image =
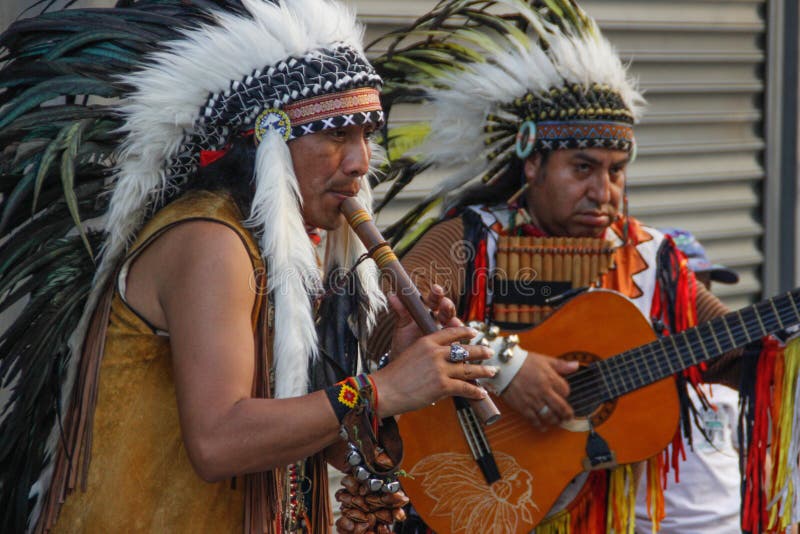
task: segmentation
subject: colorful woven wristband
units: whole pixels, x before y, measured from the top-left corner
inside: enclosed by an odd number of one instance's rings
[[[354,377],[349,377],[325,389],[326,394],[340,424],[347,413],[356,407],[360,402],[359,387],[355,381]]]

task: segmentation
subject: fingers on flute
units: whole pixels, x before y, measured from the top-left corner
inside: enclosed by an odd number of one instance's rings
[[[471,339],[477,336],[478,332],[472,328],[463,326],[456,327],[452,327],[444,328],[430,335],[431,340],[436,343],[442,345],[449,345],[452,343],[457,342],[463,339]]]
[[[433,284],[430,288],[426,300],[426,304],[430,307],[434,309],[438,307],[441,302],[445,297],[445,293],[442,287],[438,284]]]
[[[457,396],[469,399],[480,400],[487,397],[488,394],[484,388],[464,380],[455,380],[454,388],[451,392],[451,395]],[[474,367],[480,367],[479,365]]]
[[[478,345],[462,345],[468,351],[469,355],[466,361],[482,361],[490,358],[494,355],[494,351],[491,348]]]
[[[493,378],[497,374],[499,370],[497,367],[488,365],[478,365],[466,362],[462,363],[456,363],[452,365],[448,374],[452,378],[463,380],[471,380],[483,378]]]
[[[412,322],[412,318],[406,308],[402,303],[399,297],[393,293],[389,293],[387,296],[390,307],[397,317],[396,327],[402,327]]]

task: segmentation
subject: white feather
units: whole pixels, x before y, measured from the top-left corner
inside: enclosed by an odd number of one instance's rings
[[[593,22],[590,29],[581,35],[565,34],[553,25],[543,21],[525,4],[516,0],[499,1],[510,6],[536,25],[549,46],[548,52],[542,49],[538,36],[528,36],[521,40],[512,34],[500,34],[487,30],[485,40],[468,40],[471,29],[456,30],[455,41],[461,31],[465,41],[471,42],[478,52],[484,55],[484,61],[467,64],[444,74],[433,85],[429,79],[423,87],[421,79],[419,88],[425,89],[435,111],[430,123],[430,133],[422,144],[411,151],[411,155],[423,158],[425,162],[434,166],[455,167],[450,179],[437,188],[437,192],[450,191],[462,187],[489,167],[484,156],[494,147],[486,146],[484,129],[487,115],[509,115],[501,106],[531,93],[538,93],[566,84],[579,84],[587,88],[596,83],[608,85],[619,94],[636,119],[640,116],[644,100],[612,46],[600,33]]]
[[[322,286],[319,269],[311,242],[306,233],[301,211],[301,198],[288,146],[278,132],[270,129],[261,141],[256,153],[256,187],[250,215],[245,224],[255,230],[260,239],[260,246],[266,262],[268,290],[273,294],[276,309],[275,322],[274,358],[276,397],[283,398],[302,395],[307,392],[307,371],[309,359],[317,356],[317,339],[310,299],[319,295]]]

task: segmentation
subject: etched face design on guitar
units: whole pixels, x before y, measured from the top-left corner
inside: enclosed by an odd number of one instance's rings
[[[371,153],[369,138],[374,128],[372,124],[365,124],[325,130],[296,138],[288,143],[302,199],[302,214],[306,224],[328,230],[335,229],[345,222],[338,209],[344,199],[358,194],[360,187],[359,178],[368,172]]]
[[[553,151],[544,159],[539,152],[527,159],[524,166],[524,173],[529,185],[526,195],[527,205],[534,224],[552,236],[569,237],[602,237],[607,227],[619,216],[629,155],[626,151],[596,148],[588,149],[570,149]]]

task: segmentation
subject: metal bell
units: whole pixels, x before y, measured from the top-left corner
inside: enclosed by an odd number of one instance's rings
[[[347,453],[346,458],[347,463],[351,466],[358,466],[362,461],[362,457],[356,450],[352,450]]]
[[[395,493],[400,490],[400,485],[399,481],[394,480],[394,481],[387,482],[383,485],[382,490],[386,493]]]
[[[355,478],[359,481],[363,481],[367,480],[370,476],[370,472],[366,469],[360,466],[355,468],[354,472]]]
[[[375,492],[379,491],[383,487],[384,483],[381,479],[373,478],[372,478],[367,482],[370,491]]]

